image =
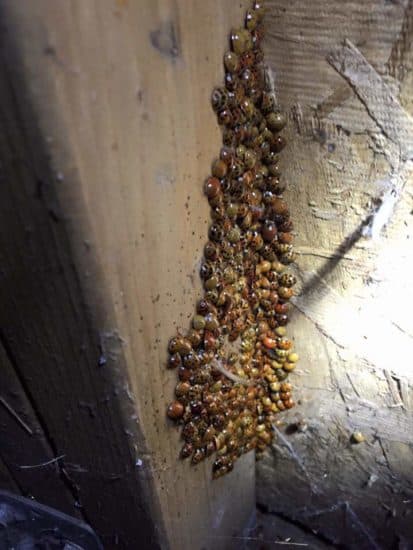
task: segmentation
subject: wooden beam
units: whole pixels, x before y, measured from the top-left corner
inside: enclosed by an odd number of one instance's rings
[[[179,433],[169,427],[164,410],[172,395],[176,377],[165,369],[167,339],[180,327],[186,329],[200,290],[197,268],[206,238],[209,208],[201,187],[222,140],[210,104],[210,89],[223,78],[222,60],[231,26],[240,24],[248,1],[213,0],[153,1],[112,0],[59,2],[44,0],[29,3],[4,0],[0,13],[4,31],[0,91],[2,181],[0,189],[1,313],[2,338],[49,433],[57,456],[62,454],[84,515],[99,533],[106,548],[161,547],[182,549],[239,547],[233,535],[239,535],[254,513],[254,458],[251,453],[238,462],[234,472],[212,483],[210,461],[193,468],[178,459]]]

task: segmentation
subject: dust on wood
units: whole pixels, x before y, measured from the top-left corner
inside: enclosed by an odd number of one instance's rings
[[[409,194],[412,190],[411,157],[413,100],[412,91],[412,1],[405,0],[396,3],[317,0],[310,3],[270,1],[270,27],[266,53],[273,69],[281,103],[291,115],[289,146],[282,160],[289,185],[288,195],[297,234],[298,272],[302,287],[291,321],[302,363],[295,376],[299,403],[296,411],[287,413],[272,455],[260,464],[258,472],[258,499],[266,516],[286,520],[303,533],[316,530],[320,543],[336,543],[352,548],[381,548],[412,540],[413,479],[411,474],[413,419],[412,409],[413,377],[409,362],[412,348],[412,323],[408,304],[413,303],[411,254],[412,220]],[[351,433],[360,430],[367,440],[355,446],[351,441]]]
[[[203,183],[222,140],[210,104],[211,88],[223,79],[222,59],[231,26],[239,24],[249,1],[175,2],[118,2],[111,0],[57,4],[50,0],[24,4],[7,0],[0,6],[4,31],[3,70],[0,87],[2,131],[0,150],[2,157],[1,237],[2,273],[0,325],[6,342],[53,447],[52,464],[20,470],[20,474],[40,475],[45,471],[64,468],[84,516],[98,532],[106,548],[132,548],[138,540],[141,548],[228,548],[228,543],[210,536],[241,534],[255,512],[254,458],[251,453],[240,460],[235,473],[211,483],[209,463],[193,467],[179,460],[180,435],[168,426],[164,408],[172,397],[175,377],[165,368],[167,339],[177,328],[187,329],[200,286],[197,267],[207,234],[209,207],[202,195]],[[35,466],[47,462],[43,456],[23,459],[19,464]]]

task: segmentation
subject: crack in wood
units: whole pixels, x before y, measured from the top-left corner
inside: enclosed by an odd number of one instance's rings
[[[32,430],[28,425],[21,417],[7,402],[3,397],[0,397],[0,402],[12,416],[26,431],[29,435],[33,435],[33,431]]]

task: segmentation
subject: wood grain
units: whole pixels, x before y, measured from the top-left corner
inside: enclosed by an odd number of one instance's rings
[[[113,0],[56,2],[45,0],[30,3],[4,0],[1,5],[3,71],[0,86],[2,131],[1,232],[1,333],[33,403],[47,430],[56,455],[65,454],[64,462],[85,518],[98,530],[106,548],[231,548],[239,547],[232,535],[239,535],[254,515],[254,457],[250,454],[239,461],[234,473],[212,483],[210,462],[193,468],[177,459],[180,446],[179,435],[167,422],[164,410],[173,393],[175,375],[164,368],[167,341],[179,328],[186,329],[200,290],[197,270],[207,233],[208,205],[202,194],[202,184],[219,149],[220,135],[210,105],[210,89],[223,78],[222,59],[231,25],[240,24],[247,1],[117,1]]]
[[[287,197],[295,224],[300,287],[291,326],[302,361],[293,377],[298,407],[284,416],[284,426],[270,456],[259,465],[257,494],[261,509],[272,518],[280,517],[302,531],[317,531],[321,545],[326,542],[348,548],[387,548],[413,540],[411,499],[413,480],[411,471],[413,420],[411,405],[413,378],[410,363],[413,330],[410,308],[413,298],[410,282],[413,274],[411,259],[412,218],[411,136],[407,130],[412,120],[411,54],[412,2],[314,0],[310,2],[271,0],[266,54],[274,74],[280,102],[289,114],[289,144],[281,160],[289,186]],[[351,444],[351,434],[358,429],[366,436],[365,444]]]

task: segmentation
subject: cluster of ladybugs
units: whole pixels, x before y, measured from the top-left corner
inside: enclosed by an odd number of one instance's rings
[[[272,440],[272,426],[276,413],[292,407],[291,386],[286,379],[295,366],[299,356],[292,349],[292,342],[285,337],[289,305],[296,279],[286,268],[294,259],[289,211],[282,197],[284,186],[280,180],[278,155],[286,143],[280,133],[286,122],[285,116],[277,110],[264,67],[261,45],[264,8],[261,1],[256,1],[246,15],[245,27],[233,30],[230,37],[231,50],[224,54],[225,84],[212,90],[212,104],[223,132],[223,146],[212,166],[212,174],[205,182],[204,190],[210,204],[212,221],[200,271],[205,291],[197,305],[191,328],[185,336],[179,334],[170,340],[168,368],[177,368],[179,380],[175,390],[175,399],[168,407],[167,416],[182,425],[182,458],[190,458],[195,465],[214,453],[213,476],[218,477],[230,471],[238,457],[249,450],[256,449],[258,457]]]

